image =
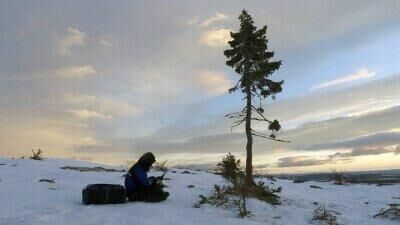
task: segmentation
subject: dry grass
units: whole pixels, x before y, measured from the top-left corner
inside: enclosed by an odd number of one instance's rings
[[[40,150],[39,148],[36,152],[32,149],[31,148],[32,154],[29,158],[33,160],[43,160],[41,148]]]
[[[165,172],[168,171],[167,160],[165,160],[161,162],[156,162],[153,167],[154,170],[159,171]]]

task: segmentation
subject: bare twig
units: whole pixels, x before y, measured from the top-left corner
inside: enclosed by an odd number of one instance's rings
[[[283,140],[279,139],[272,138],[268,136],[264,135],[256,134],[257,133],[252,133],[252,135],[259,137],[260,137],[271,140],[279,142],[290,143],[290,141]]]
[[[251,105],[254,110],[266,121],[270,123],[272,123],[272,121],[271,121],[266,118],[265,117],[257,108],[252,105]]]

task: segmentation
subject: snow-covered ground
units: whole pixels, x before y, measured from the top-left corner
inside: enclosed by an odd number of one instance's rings
[[[74,225],[85,224],[135,225],[133,224],[148,225],[161,224],[165,225],[196,224],[200,225],[215,224],[267,224],[286,225],[321,224],[312,220],[312,211],[320,205],[325,204],[329,208],[339,212],[339,223],[345,225],[390,225],[399,224],[399,221],[384,219],[372,218],[378,211],[389,203],[400,203],[400,200],[392,197],[400,197],[400,185],[378,187],[374,185],[359,185],[337,186],[330,183],[307,182],[299,184],[295,184],[288,180],[279,180],[275,183],[283,187],[282,198],[282,206],[273,206],[254,200],[248,201],[248,208],[256,215],[250,218],[238,219],[235,211],[226,210],[207,205],[197,208],[192,207],[200,194],[208,195],[213,184],[223,182],[219,176],[204,172],[192,171],[196,174],[180,174],[184,170],[174,169],[177,173],[167,173],[166,177],[172,179],[165,181],[171,196],[164,202],[158,203],[146,203],[136,202],[114,205],[92,205],[86,206],[81,203],[81,191],[84,186],[93,183],[108,183],[123,184],[123,172],[82,172],[59,169],[63,166],[99,166],[89,163],[69,160],[49,159],[42,161],[10,159],[0,158],[0,225],[7,225],[38,224],[42,225],[69,224]],[[37,181],[41,179],[55,179],[55,184]],[[309,185],[318,185],[323,189],[312,189]],[[194,185],[194,188],[188,188],[187,185]]]

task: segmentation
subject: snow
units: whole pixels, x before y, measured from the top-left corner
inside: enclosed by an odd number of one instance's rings
[[[390,225],[399,224],[399,221],[372,217],[382,208],[386,207],[390,203],[400,203],[400,200],[392,197],[400,197],[400,185],[384,186],[380,187],[373,185],[353,185],[339,186],[328,183],[309,182],[296,184],[288,180],[277,180],[274,184],[283,187],[281,206],[272,206],[253,199],[248,201],[248,209],[253,212],[254,216],[250,218],[240,219],[236,218],[236,212],[232,210],[226,210],[207,205],[196,208],[191,207],[197,202],[199,194],[208,195],[214,184],[224,182],[219,176],[205,172],[191,171],[196,174],[181,174],[182,169],[174,169],[177,173],[168,172],[166,177],[172,179],[165,181],[171,196],[164,202],[158,203],[148,203],[136,202],[114,205],[92,205],[86,206],[81,203],[81,191],[84,186],[93,183],[106,183],[123,184],[123,172],[83,172],[59,169],[64,166],[103,166],[96,164],[78,161],[55,159],[46,159],[42,161],[0,158],[0,225],[52,224],[91,225],[97,224],[112,225],[138,224],[147,225],[159,224],[168,225],[192,224],[196,225],[219,224],[260,224],[291,225],[322,224],[312,220],[312,213],[318,206],[323,205],[340,213],[339,217],[339,224],[350,225]],[[41,179],[56,179],[54,184],[38,181]],[[312,189],[309,185],[318,185],[323,189]],[[194,185],[194,188],[188,188],[187,185]],[[151,172],[156,175],[161,173]]]

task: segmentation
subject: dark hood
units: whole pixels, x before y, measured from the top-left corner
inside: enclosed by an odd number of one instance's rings
[[[149,170],[152,165],[156,160],[154,154],[150,152],[148,152],[146,153],[140,157],[136,164],[136,165],[140,165],[145,171],[149,171]]]

